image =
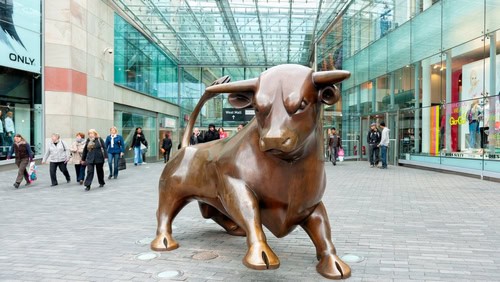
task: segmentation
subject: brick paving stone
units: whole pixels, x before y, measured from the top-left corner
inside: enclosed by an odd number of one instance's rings
[[[281,266],[278,270],[258,271],[245,268],[241,262],[246,250],[245,238],[228,236],[214,222],[202,218],[196,204],[190,204],[180,212],[174,223],[173,233],[180,245],[179,249],[164,253],[158,258],[148,261],[140,261],[135,257],[141,253],[150,252],[149,241],[155,236],[156,222],[155,214],[158,198],[158,179],[163,167],[163,163],[150,163],[139,167],[129,166],[127,170],[121,171],[117,180],[106,180],[105,188],[94,188],[86,193],[80,185],[73,183],[50,187],[47,164],[39,167],[39,180],[30,187],[12,188],[15,170],[0,172],[0,281],[158,281],[158,273],[168,270],[181,270],[183,275],[171,281],[329,281],[315,272],[315,248],[305,232],[299,227],[286,237],[278,239],[265,230],[269,244],[280,258]],[[366,162],[341,162],[336,167],[326,162],[327,187],[323,200],[328,211],[332,229],[332,236],[339,255],[356,254],[366,258],[360,263],[351,263],[353,281],[500,281],[500,184],[461,176],[416,169],[390,166],[388,170],[370,169]],[[196,260],[192,256],[204,252],[214,252],[219,256],[210,260]],[[147,238],[144,244],[136,243]]]

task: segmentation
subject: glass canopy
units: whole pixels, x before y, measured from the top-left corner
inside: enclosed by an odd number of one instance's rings
[[[264,67],[287,63],[307,65],[311,64],[315,38],[322,33],[350,1],[345,0],[207,0],[112,0],[115,5],[139,27],[179,65],[232,66],[259,66]]]

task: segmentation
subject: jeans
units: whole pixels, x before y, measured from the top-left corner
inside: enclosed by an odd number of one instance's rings
[[[77,164],[75,164],[75,170],[77,177],[77,182],[82,181],[85,179],[85,165]]]
[[[118,175],[118,168],[120,156],[121,153],[108,153],[108,157],[109,173],[110,176],[114,176],[116,178]]]
[[[380,146],[381,150],[381,154],[382,168],[387,168],[387,146],[382,145]]]
[[[136,146],[138,147],[134,147],[134,164],[141,164],[142,162],[142,151],[140,147],[141,146]]]
[[[475,148],[476,146],[476,137],[479,130],[478,123],[479,122],[475,120],[470,123],[469,124],[469,148]]]
[[[338,154],[339,148],[337,147],[331,147],[330,156],[331,163],[332,162],[335,166],[336,162],[337,158],[338,158]]]
[[[369,159],[370,165],[377,165],[379,161],[379,146],[378,148],[376,144],[369,144]]]
[[[67,164],[64,162],[50,162],[50,176],[52,185],[57,185],[58,183],[56,175],[57,167],[63,173],[67,181],[70,181],[70,177],[69,173],[67,169]]]

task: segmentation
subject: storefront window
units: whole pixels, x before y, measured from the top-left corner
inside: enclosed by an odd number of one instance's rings
[[[9,149],[13,142],[13,138],[15,134],[21,134],[31,145],[36,155],[42,154],[42,144],[41,131],[42,113],[40,89],[40,81],[33,74],[18,70],[2,67],[0,65],[0,94],[2,99],[0,101],[0,160],[5,160]]]
[[[146,154],[146,158],[150,157],[156,160],[158,156],[159,148],[158,146],[159,132],[157,132],[157,123],[156,114],[151,112],[119,105],[115,105],[114,117],[115,125],[118,129],[118,133],[122,135],[125,141],[126,145],[125,157],[132,160],[134,156],[133,148],[131,151],[131,145],[134,133],[137,127],[141,127],[144,135],[148,143],[148,149]]]

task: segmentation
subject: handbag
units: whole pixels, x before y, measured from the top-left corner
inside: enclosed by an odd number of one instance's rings
[[[37,167],[34,161],[31,161],[29,165],[28,171],[27,171],[30,181],[33,181],[37,180],[37,176],[36,171]]]
[[[126,159],[122,157],[119,160],[118,166],[118,170],[125,170],[126,168]]]
[[[141,143],[140,146],[141,151],[144,153],[148,152],[147,151],[147,146]]]

